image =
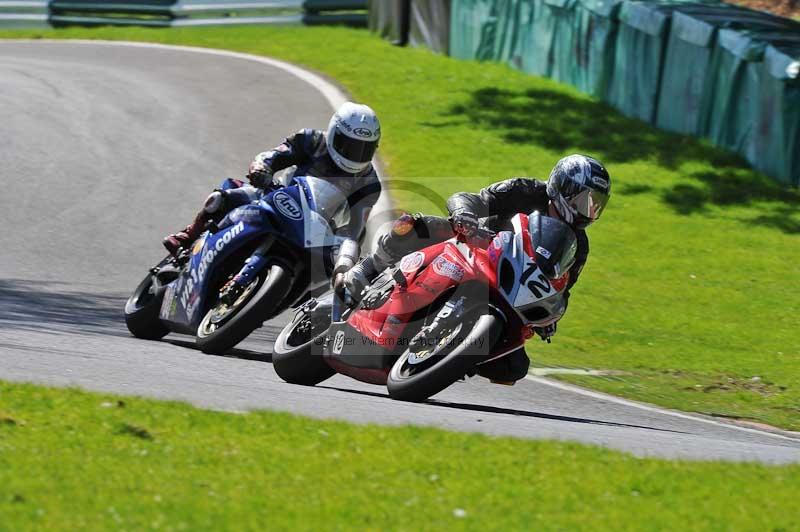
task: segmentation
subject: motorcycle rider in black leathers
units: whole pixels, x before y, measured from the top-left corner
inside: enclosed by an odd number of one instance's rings
[[[380,140],[380,124],[373,110],[367,106],[346,102],[332,116],[327,131],[304,129],[287,138],[274,149],[258,154],[250,165],[247,176],[251,185],[246,185],[241,181],[228,179],[208,197],[203,208],[196,216],[193,222],[181,231],[166,237],[162,242],[171,254],[177,256],[197,239],[211,220],[218,221],[233,209],[257,199],[263,192],[279,188],[283,185],[274,181],[273,176],[276,172],[295,166],[293,175],[318,177],[327,180],[338,188],[347,199],[350,215],[350,225],[336,229],[336,235],[345,238],[335,258],[334,275],[348,271],[359,257],[359,240],[363,233],[369,213],[380,195],[381,185],[371,162]]]
[[[394,222],[391,230],[380,236],[375,252],[361,260],[357,265],[341,276],[341,281],[356,298],[381,270],[394,264],[409,253],[451,238],[458,234],[471,237],[481,225],[493,230],[502,230],[510,217],[520,212],[529,213],[536,211],[562,220],[572,227],[577,237],[576,260],[570,271],[565,300],[569,298],[569,290],[575,283],[588,258],[589,244],[585,229],[600,217],[610,195],[610,177],[603,165],[591,157],[575,154],[561,159],[553,169],[547,182],[529,178],[513,178],[493,184],[481,190],[478,194],[462,192],[452,195],[446,203],[450,218],[405,214]],[[529,360],[523,348],[517,352],[480,367],[479,374],[494,381],[513,382],[527,375]],[[556,333],[556,324],[535,331],[545,340]]]

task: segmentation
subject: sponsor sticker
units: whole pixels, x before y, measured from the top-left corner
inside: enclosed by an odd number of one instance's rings
[[[205,236],[203,236],[196,241],[192,249],[192,253],[193,255],[199,253],[202,249],[205,242]]]
[[[372,133],[370,129],[366,128],[354,128],[352,132],[356,135],[362,137],[366,137],[368,138],[372,136]]]
[[[167,287],[162,301],[162,305],[159,314],[162,319],[170,319],[174,314],[177,300],[173,297],[176,290],[175,283],[170,283]]]
[[[551,257],[551,252],[545,248],[541,246],[537,246],[536,250],[536,254],[537,253],[548,259],[552,258]]]
[[[216,241],[213,246],[206,250],[196,268],[191,270],[190,276],[187,277],[183,285],[180,289],[180,300],[181,304],[185,309],[189,304],[190,298],[194,291],[194,289],[202,283],[209,268],[218,253],[222,251],[232,240],[244,231],[244,222],[240,222],[226,230]]]
[[[302,210],[295,200],[288,194],[282,191],[277,191],[272,197],[274,204],[279,212],[286,217],[292,220],[300,220],[302,217]]]
[[[334,340],[332,350],[333,354],[341,354],[343,349],[345,337],[345,331],[339,330],[336,334]]]
[[[411,254],[404,256],[400,263],[400,270],[404,273],[410,273],[416,271],[422,264],[426,255],[422,252],[418,251]]]
[[[604,188],[608,188],[608,184],[607,180],[606,180],[601,177],[596,175],[592,175],[591,178],[592,182],[596,185]]]
[[[440,275],[447,277],[455,281],[461,281],[465,271],[459,266],[451,262],[442,256],[438,256],[434,261],[432,265],[435,272]]]
[[[196,311],[198,307],[200,298],[199,297],[199,293],[195,292],[190,298],[186,306],[186,310],[187,318],[191,321],[193,318]]]
[[[245,221],[250,222],[262,219],[262,214],[260,209],[257,207],[244,206],[237,209],[230,213],[230,219],[234,221]]]

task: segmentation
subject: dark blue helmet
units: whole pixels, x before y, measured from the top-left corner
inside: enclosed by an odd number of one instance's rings
[[[574,154],[561,159],[553,169],[547,183],[547,193],[556,210],[563,220],[577,229],[583,229],[598,219],[606,206],[610,196],[611,183],[609,174],[603,165],[595,159],[584,155]]]

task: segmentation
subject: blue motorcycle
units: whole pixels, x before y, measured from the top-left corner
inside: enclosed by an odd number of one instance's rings
[[[338,188],[323,179],[306,176],[293,178],[289,185],[264,194],[257,200],[234,209],[216,224],[212,223],[187,252],[177,258],[167,257],[152,269],[127,301],[125,311],[127,327],[134,336],[145,339],[159,339],[171,332],[195,335],[198,347],[205,353],[219,353],[233,347],[266,321],[298,303],[327,290],[332,269],[333,251],[343,239],[334,235],[338,228],[348,224],[350,211],[346,198]]]

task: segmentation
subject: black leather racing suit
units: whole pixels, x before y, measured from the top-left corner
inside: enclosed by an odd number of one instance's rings
[[[549,199],[546,189],[546,183],[535,179],[519,177],[510,179],[493,184],[483,189],[477,194],[463,192],[452,195],[447,202],[448,212],[452,215],[462,212],[470,212],[481,218],[488,218],[484,224],[491,229],[499,230],[510,217],[520,212],[530,213],[536,211],[548,216]],[[567,291],[575,284],[586,262],[589,252],[589,243],[585,230],[574,229],[577,240],[577,247],[575,263],[570,270],[570,277]]]
[[[452,195],[447,201],[447,208],[450,215],[466,212],[470,212],[483,219],[483,225],[493,230],[510,229],[507,225],[509,218],[520,212],[529,213],[537,211],[547,216],[549,200],[544,182],[530,178],[513,178],[490,185],[477,194],[461,192]],[[404,235],[398,235],[393,230],[381,236],[378,243],[377,258],[384,263],[394,263],[407,254],[453,237],[453,227],[445,217],[414,215],[414,230]],[[575,284],[586,262],[589,252],[588,238],[584,230],[575,230],[577,241],[576,261],[570,270],[570,278],[567,290]]]
[[[447,208],[450,215],[469,212],[484,220],[483,225],[493,230],[511,229],[508,225],[509,218],[520,212],[529,213],[537,211],[548,215],[549,198],[546,191],[546,183],[532,178],[513,178],[490,185],[476,194],[464,192],[454,194],[447,200]],[[453,237],[454,231],[448,219],[442,217],[415,215],[413,230],[405,234],[398,234],[393,230],[381,236],[375,255],[376,263],[394,263],[407,254]],[[479,374],[492,380],[515,381],[526,376],[530,361],[522,347],[517,352],[479,367]],[[577,241],[576,262],[570,270],[570,277],[564,299],[569,299],[569,290],[576,282],[588,257],[589,249],[588,238],[584,230],[575,230]]]

